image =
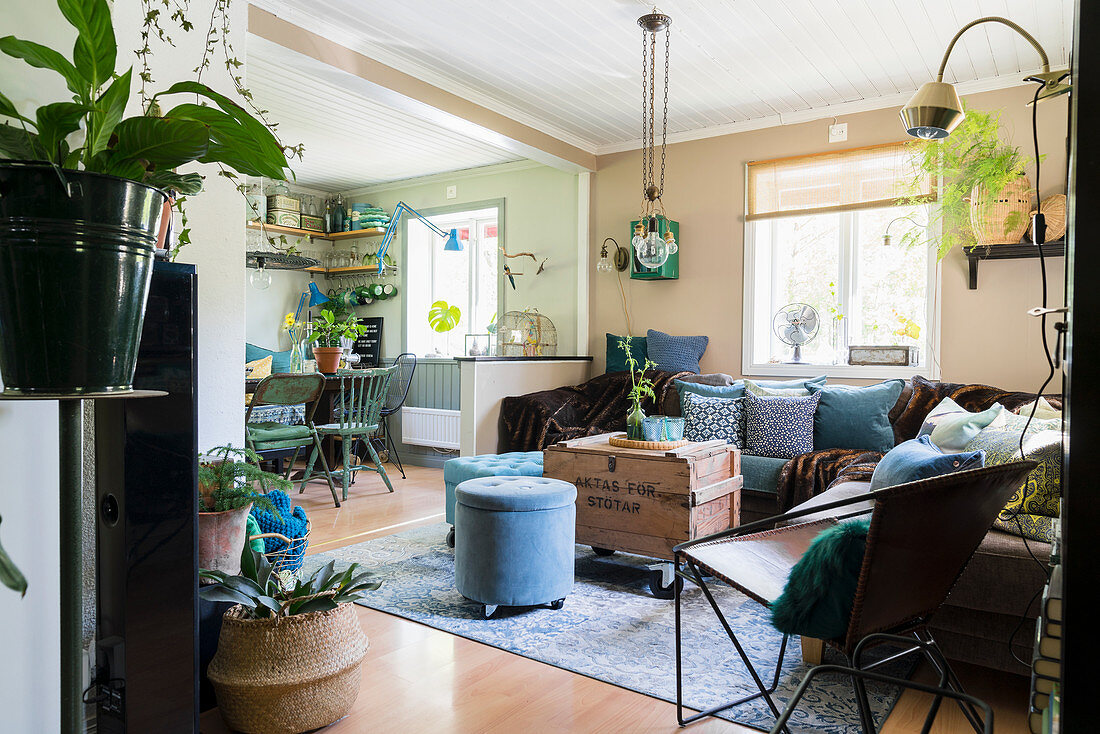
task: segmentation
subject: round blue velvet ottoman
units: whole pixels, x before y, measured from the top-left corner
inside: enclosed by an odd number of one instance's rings
[[[455,578],[458,591],[467,598],[484,605],[485,616],[492,616],[497,606],[531,606],[547,604],[556,609],[561,607],[574,582],[574,552],[576,487],[565,481],[540,477],[485,477],[464,481],[456,489],[455,526]]]
[[[543,451],[533,451],[531,452],[513,452],[459,457],[444,462],[445,502],[446,522],[454,526],[455,490],[462,482],[475,478],[501,476],[534,476],[541,477],[543,473]],[[453,527],[447,538],[448,545],[454,546],[454,532]]]

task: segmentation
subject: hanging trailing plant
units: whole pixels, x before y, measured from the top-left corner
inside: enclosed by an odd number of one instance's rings
[[[936,249],[938,259],[943,259],[954,247],[975,245],[977,240],[970,221],[972,213],[981,218],[1004,189],[1016,181],[1035,160],[1022,154],[1019,148],[1000,140],[1000,112],[965,109],[965,118],[948,137],[936,140],[916,139],[906,144],[912,158],[914,173],[910,191],[920,191],[930,175],[934,181],[939,180],[937,205],[930,215],[929,228],[912,228],[901,239],[902,244],[928,246]],[[1006,231],[1019,225],[1022,214],[1013,211],[1002,225]],[[926,204],[927,198],[914,195],[902,203],[910,205]],[[939,229],[939,235],[929,238],[927,232]]]

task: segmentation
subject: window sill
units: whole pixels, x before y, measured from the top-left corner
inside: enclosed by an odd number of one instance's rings
[[[831,378],[874,379],[910,378],[915,374],[931,380],[939,379],[938,370],[929,365],[907,366],[859,366],[839,364],[805,364],[765,363],[743,365],[743,374],[749,378],[758,377],[813,377],[824,374]]]

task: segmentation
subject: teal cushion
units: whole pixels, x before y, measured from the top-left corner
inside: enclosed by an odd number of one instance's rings
[[[782,633],[831,640],[846,635],[866,546],[866,539],[870,522],[868,518],[840,523],[824,530],[812,541],[808,549],[791,570],[783,593],[770,605],[772,625]]]
[[[246,343],[245,362],[250,362],[270,356],[272,356],[272,373],[289,373],[291,370],[291,350],[281,351],[273,351],[250,343]]]
[[[776,493],[777,489],[778,479],[783,467],[787,463],[788,459],[742,454],[741,461],[741,468],[744,485],[746,489]]]
[[[707,397],[734,398],[745,397],[745,380],[738,380],[730,385],[710,385],[677,379],[674,383],[682,401],[684,392],[688,392]],[[807,385],[814,384],[825,385],[827,378],[824,374],[813,378],[784,381],[755,381],[755,385],[769,389],[782,389],[801,388],[808,389]]]
[[[985,461],[985,450],[979,450],[960,453],[946,454],[932,443],[930,436],[926,435],[903,442],[889,451],[877,464],[870,482],[870,490],[875,490],[950,473],[971,469],[981,468]]]
[[[626,356],[618,343],[626,337],[606,333],[606,373],[627,371]],[[632,337],[630,346],[632,355],[638,362],[638,370],[643,366],[647,357],[647,337]]]
[[[889,419],[889,413],[896,403],[905,385],[905,380],[895,379],[864,387],[844,385],[808,385],[808,391],[821,396],[814,420],[814,450],[833,449],[855,449],[888,452],[894,445],[893,427]]]
[[[276,422],[247,423],[247,430],[253,442],[258,443],[299,439],[309,439],[311,435],[310,427],[302,425],[288,425]]]

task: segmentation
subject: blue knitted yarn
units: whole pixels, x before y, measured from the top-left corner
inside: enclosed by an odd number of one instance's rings
[[[304,538],[308,529],[306,512],[300,505],[292,508],[290,496],[280,490],[272,490],[267,496],[280,513],[281,519],[277,518],[270,511],[253,508],[251,513],[259,525],[262,533],[278,533],[292,540]],[[294,549],[287,553],[288,544],[278,538],[264,538],[265,553],[285,553],[281,559],[285,567],[291,570],[296,570],[301,567],[308,541],[294,544]]]

